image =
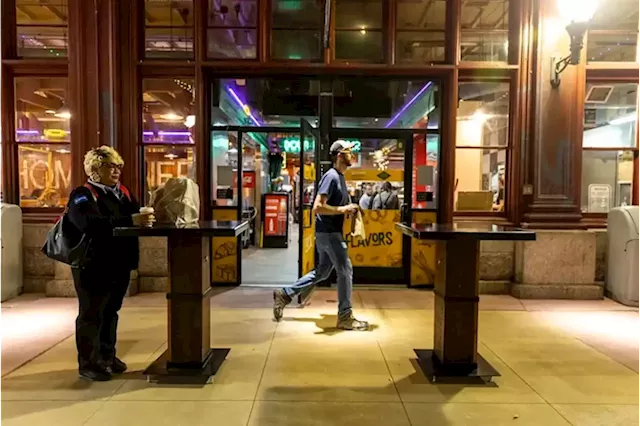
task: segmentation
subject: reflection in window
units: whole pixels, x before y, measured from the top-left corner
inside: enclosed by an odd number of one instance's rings
[[[62,57],[67,55],[68,31],[68,7],[67,0],[49,0],[45,2],[36,0],[16,0],[17,48],[19,57]]]
[[[293,80],[276,78],[274,79],[222,79],[217,81],[217,93],[212,110],[212,122],[214,126],[229,125],[256,126],[273,126],[300,127],[300,118],[306,118],[310,123],[315,123],[317,119],[319,88],[319,81],[310,79],[298,78]]]
[[[194,49],[193,42],[193,0],[145,0],[145,53],[147,58],[176,58],[181,59],[192,58]]]
[[[413,147],[412,184],[413,191],[412,202],[412,208],[437,208],[437,202],[438,163],[439,153],[439,136],[435,135],[415,134],[413,138]]]
[[[506,62],[508,54],[509,26],[509,0],[492,0],[484,2],[463,2],[461,8],[460,49],[461,61],[477,61]]]
[[[445,24],[446,0],[398,0],[396,16],[396,63],[431,63],[445,60]]]
[[[508,145],[509,103],[509,83],[479,82],[460,82],[459,87],[459,96],[460,100],[458,105],[457,122],[456,145],[460,147],[504,146]]]
[[[194,138],[195,114],[194,81],[189,79],[144,79],[143,84],[143,109],[142,113],[143,125],[142,142],[144,146],[146,173],[146,186],[145,195],[147,202],[151,192],[171,177],[186,177],[195,180]]]
[[[255,59],[257,54],[257,21],[258,9],[256,0],[209,0],[209,13],[207,46],[209,58]]]
[[[632,204],[633,159],[634,151],[593,151],[583,150],[582,169],[581,204],[583,213],[608,213],[610,208]]]
[[[336,18],[335,43],[335,57],[339,60],[351,60],[369,62],[384,62],[384,42],[382,18],[383,1],[377,0],[364,0],[360,1],[344,0],[336,0],[336,9],[335,14]]]
[[[237,132],[215,131],[211,133],[211,138],[212,172],[211,170],[213,202],[215,206],[237,206],[238,199],[237,184],[238,152],[238,136]]]
[[[36,78],[30,77],[15,79],[16,141],[18,145],[18,161],[21,207],[52,207],[65,205],[70,191],[70,142],[69,121],[72,115],[65,103],[67,96],[67,78]]]
[[[587,62],[637,62],[638,32],[639,16],[638,9],[638,2],[633,0],[598,1],[598,7],[589,24],[589,29],[587,37]]]
[[[357,128],[426,128],[435,130],[439,127],[438,88],[436,82],[425,80],[406,80],[378,81],[367,79],[343,79],[334,81],[334,111],[336,127]]]
[[[587,84],[584,122],[583,147],[610,148],[618,148],[635,147],[637,143],[636,133],[637,121],[637,83],[599,83],[597,84]]]
[[[459,212],[479,212],[504,211],[506,172],[506,165],[507,149],[476,149],[456,148],[454,199],[455,210]]]
[[[271,34],[271,58],[281,60],[302,60],[319,61],[323,60],[322,36],[324,17],[324,2],[313,0],[275,0],[271,2],[272,7],[271,12],[272,25]]]

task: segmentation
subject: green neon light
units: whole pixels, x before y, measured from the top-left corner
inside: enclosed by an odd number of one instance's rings
[[[288,153],[295,154],[300,153],[300,138],[285,138],[280,141],[283,151]],[[311,151],[315,148],[315,144],[312,140],[306,139],[304,142],[304,152]],[[361,144],[360,140],[346,140],[347,142],[354,143],[353,152],[359,152],[361,149]]]

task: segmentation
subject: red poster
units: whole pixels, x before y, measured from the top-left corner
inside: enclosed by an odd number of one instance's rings
[[[413,191],[412,198],[412,203],[414,208],[426,208],[426,203],[417,201],[417,192],[424,192],[428,190],[426,185],[417,185],[417,170],[418,166],[423,166],[427,165],[427,145],[425,135],[419,134],[414,135],[413,151],[412,182]]]
[[[283,194],[265,194],[265,213],[264,236],[286,236],[287,224],[287,195]]]
[[[255,172],[253,171],[244,171],[243,174],[243,188],[247,188],[252,189],[255,187]],[[234,173],[233,178],[233,188],[237,188],[237,173]]]

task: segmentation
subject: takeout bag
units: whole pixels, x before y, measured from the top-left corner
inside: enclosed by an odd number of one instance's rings
[[[181,225],[189,225],[196,224],[199,219],[199,190],[198,186],[192,179],[183,178],[171,178],[163,185],[153,192],[150,202],[155,211],[155,216],[158,223]]]
[[[352,222],[351,235],[355,237],[357,236],[365,240],[366,235],[362,211],[358,210],[355,214],[352,215]]]

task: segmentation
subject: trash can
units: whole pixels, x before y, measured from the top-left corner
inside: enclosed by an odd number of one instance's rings
[[[16,205],[2,203],[0,209],[0,219],[1,227],[0,231],[1,247],[1,301],[3,302],[17,296],[22,293],[23,285],[23,264],[22,256],[23,252],[22,225],[22,213],[20,208]]]
[[[628,306],[638,306],[640,285],[638,272],[639,260],[639,211],[638,206],[627,206],[611,209],[608,215],[607,235],[608,239],[607,266],[606,293],[608,297]]]

